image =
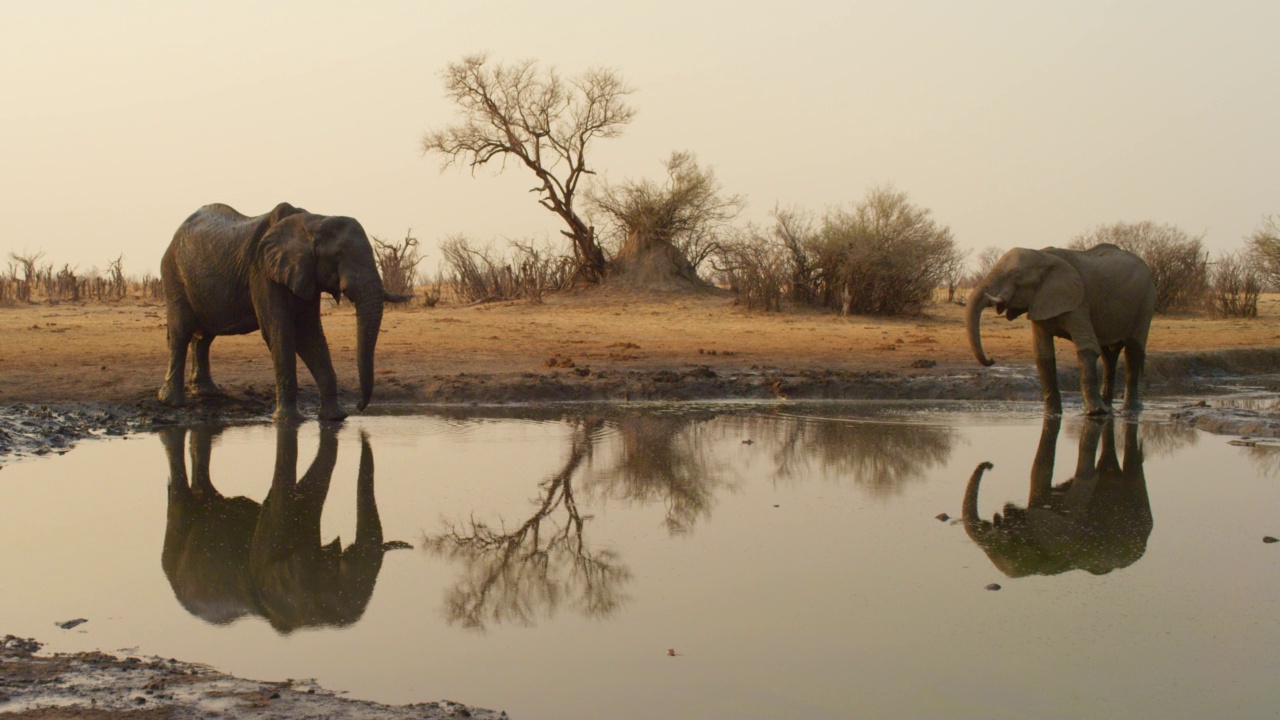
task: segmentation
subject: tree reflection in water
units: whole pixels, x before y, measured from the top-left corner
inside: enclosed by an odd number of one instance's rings
[[[709,421],[714,415],[671,414],[627,415],[617,421],[615,427],[620,439],[620,455],[615,465],[591,474],[587,484],[594,495],[621,500],[633,504],[665,503],[664,526],[671,535],[688,534],[700,519],[709,519],[717,491],[728,485],[712,461],[710,450],[716,439]]]
[[[945,465],[950,456],[955,439],[953,428],[916,423],[805,416],[768,421],[780,430],[774,455],[777,480],[793,480],[818,474],[841,481],[848,478],[874,496],[885,496],[900,492],[906,484],[921,479],[930,468]]]
[[[424,549],[462,565],[462,576],[446,593],[445,614],[449,622],[482,631],[490,623],[532,624],[567,607],[587,617],[607,617],[617,612],[628,600],[622,590],[632,575],[615,551],[592,549],[586,537],[588,515],[582,515],[578,500],[618,500],[632,505],[664,504],[663,527],[672,535],[687,534],[712,515],[717,494],[739,487],[717,462],[716,449],[753,435],[773,453],[777,476],[799,478],[811,473],[816,462],[824,473],[849,477],[875,494],[892,492],[948,459],[955,436],[948,427],[770,416],[756,417],[710,412],[665,412],[609,414],[608,419],[597,415],[562,418],[571,429],[569,448],[563,467],[539,483],[531,515],[513,527],[499,519],[497,526],[475,519],[447,524],[444,532],[425,538]]]
[[[473,518],[462,524],[450,524],[444,533],[426,538],[424,549],[464,565],[464,575],[446,594],[446,620],[473,629],[483,630],[489,622],[531,625],[540,617],[550,617],[566,604],[588,617],[606,617],[615,613],[626,601],[621,589],[632,576],[612,550],[592,551],[583,535],[587,518],[580,513],[574,493],[574,476],[591,457],[604,420],[582,419],[574,420],[569,454],[562,468],[539,483],[534,513],[512,531],[503,524],[497,529]]]

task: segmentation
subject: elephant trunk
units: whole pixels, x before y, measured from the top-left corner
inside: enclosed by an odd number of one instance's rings
[[[983,350],[980,331],[981,314],[986,308],[995,303],[996,299],[991,297],[986,284],[982,283],[973,290],[968,300],[966,319],[966,329],[970,346],[978,362],[984,366],[990,366],[994,364],[994,360],[988,358]]]
[[[994,466],[989,462],[983,462],[976,467],[967,485],[963,501],[962,512],[962,519],[968,535],[976,541],[980,540],[985,524],[978,515],[978,495],[980,483],[985,472]]]
[[[357,407],[361,412],[367,407],[372,394],[374,382],[374,354],[383,315],[384,291],[380,282],[346,289],[346,293],[356,309],[357,344],[357,366],[360,388],[360,400]]]

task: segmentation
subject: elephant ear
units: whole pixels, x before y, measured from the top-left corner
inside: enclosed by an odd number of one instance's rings
[[[1084,300],[1084,283],[1078,271],[1066,261],[1053,255],[1046,255],[1049,259],[1048,267],[1042,277],[1039,288],[1030,305],[1027,317],[1033,321],[1043,321],[1069,312],[1080,306]]]
[[[311,235],[301,222],[281,222],[270,228],[259,243],[259,261],[262,270],[271,280],[287,287],[296,295],[307,300],[316,298],[314,245]]]

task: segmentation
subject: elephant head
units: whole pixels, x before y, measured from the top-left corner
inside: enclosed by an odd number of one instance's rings
[[[1032,470],[1029,497],[1026,508],[1009,503],[988,522],[978,514],[979,486],[985,472],[994,467],[988,461],[977,466],[969,481],[963,500],[963,521],[968,535],[983,549],[994,565],[1009,577],[1058,574],[1077,568],[1098,575],[1131,565],[1143,555],[1153,524],[1143,469],[1143,459],[1135,423],[1124,424],[1124,465],[1117,460],[1113,421],[1087,421],[1081,433],[1074,477],[1056,486],[1052,485],[1055,450],[1062,418],[1053,416],[1045,418]]]
[[[304,212],[280,213],[279,206],[271,217],[281,216],[264,232],[258,247],[261,257],[261,265],[270,279],[289,288],[297,296],[305,300],[316,300],[320,293],[329,293],[336,299],[346,296],[356,308],[357,326],[357,365],[361,395],[357,408],[364,411],[371,397],[374,379],[374,352],[380,330],[384,302],[400,302],[407,298],[386,294],[377,267],[377,262],[368,237],[359,222],[349,217],[316,215]]]
[[[985,366],[993,365],[995,361],[984,354],[980,333],[981,312],[993,304],[998,312],[1012,321],[1025,312],[1032,321],[1042,321],[1069,312],[1084,303],[1084,283],[1078,271],[1062,258],[1049,252],[1015,247],[1002,256],[971,293],[967,303],[966,328],[970,346],[978,362]]]

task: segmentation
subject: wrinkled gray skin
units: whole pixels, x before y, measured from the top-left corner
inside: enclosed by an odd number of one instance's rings
[[[277,453],[271,489],[262,505],[245,497],[225,498],[210,483],[210,442],[217,431],[199,427],[191,431],[192,470],[189,480],[183,455],[185,428],[167,428],[160,432],[170,467],[168,514],[161,564],[177,598],[188,612],[211,623],[224,624],[248,614],[265,617],[278,632],[287,633],[305,627],[350,625],[360,619],[373,593],[385,552],[403,543],[385,544],[374,494],[374,465],[368,438],[362,434],[357,488],[356,539],[344,549],[338,540],[321,545],[320,521],[337,455],[337,431],[334,425],[322,425],[317,456],[300,480],[297,476],[297,428],[283,423],[277,429]]]
[[[1132,564],[1144,555],[1153,523],[1136,423],[1124,423],[1123,465],[1117,460],[1114,420],[1086,420],[1080,437],[1075,475],[1057,486],[1052,485],[1055,450],[1061,423],[1060,416],[1047,416],[1031,472],[1029,499],[1025,508],[1009,504],[989,522],[980,518],[978,510],[979,486],[985,472],[993,467],[988,461],[977,466],[967,485],[963,503],[963,521],[969,536],[984,550],[994,565],[1009,577],[1056,574],[1080,568],[1098,576]]]
[[[166,296],[170,363],[158,398],[169,405],[181,405],[186,397],[182,378],[189,344],[195,354],[190,380],[196,395],[218,394],[209,371],[209,346],[216,336],[249,333],[259,329],[271,352],[276,376],[276,420],[298,420],[296,355],[301,357],[319,386],[321,420],[341,420],[347,415],[338,399],[338,385],[320,319],[320,293],[349,297],[357,310],[357,363],[360,387],[359,410],[366,408],[373,390],[373,358],[385,302],[404,299],[385,295],[370,242],[359,222],[347,217],[314,215],[283,202],[266,215],[247,217],[226,205],[212,204],[197,210],[178,229],[161,262],[161,276]]]
[[[977,360],[986,367],[995,363],[983,351],[980,333],[981,311],[992,305],[1011,321],[1025,312],[1032,324],[1035,359],[1046,413],[1056,414],[1062,411],[1054,348],[1054,337],[1072,340],[1076,348],[1085,413],[1089,415],[1108,415],[1114,394],[1114,381],[1119,353],[1123,348],[1126,362],[1125,409],[1140,410],[1139,385],[1146,354],[1145,350],[1156,298],[1151,272],[1143,259],[1108,243],[1081,252],[1048,247],[1041,250],[1014,248],[1004,255],[969,296],[966,326],[969,342]],[[1100,391],[1097,363],[1100,354],[1104,364]]]

